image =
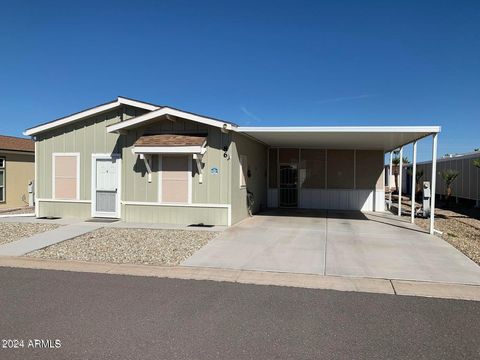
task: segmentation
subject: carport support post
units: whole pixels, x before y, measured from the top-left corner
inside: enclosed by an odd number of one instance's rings
[[[402,186],[403,178],[402,180],[403,166],[403,146],[400,147],[399,156],[399,166],[398,185],[398,216],[401,216],[401,208],[402,190]]]
[[[415,205],[416,185],[416,171],[417,151],[417,141],[413,141],[413,154],[412,175],[412,187],[411,192],[412,190],[411,201],[411,223],[413,224],[415,221]]]
[[[434,133],[436,134],[433,134],[432,155],[432,165],[431,188],[431,199],[430,222],[430,234],[434,235],[434,218],[435,208],[436,186],[436,175],[437,155],[437,151],[438,133]]]

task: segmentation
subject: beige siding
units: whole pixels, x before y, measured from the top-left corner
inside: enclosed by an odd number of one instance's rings
[[[104,153],[109,154],[118,152],[120,148],[119,142],[121,140],[117,134],[110,134],[106,133],[106,126],[121,120],[122,110],[115,110],[102,114],[98,115],[70,125],[41,134],[37,136],[37,156],[38,160],[37,173],[38,178],[37,191],[37,197],[41,199],[52,199],[52,153],[79,153],[80,157],[80,200],[91,200],[91,162],[93,153]]]
[[[5,178],[5,202],[0,202],[0,208],[9,208],[20,207],[28,205],[28,185],[30,181],[34,180],[34,154],[24,154],[4,153],[0,151],[0,157],[1,157],[6,159]]]
[[[192,203],[228,204],[230,200],[229,191],[229,160],[223,156],[223,146],[230,147],[230,135],[221,133],[220,129],[195,123],[187,120],[178,119],[174,122],[167,120],[160,121],[148,126],[129,131],[126,142],[127,146],[123,150],[124,167],[123,180],[124,188],[123,199],[127,201],[137,201],[154,202],[158,201],[159,178],[158,173],[158,156],[152,156],[152,182],[149,184],[144,161],[138,159],[137,155],[132,154],[132,148],[135,141],[145,133],[207,133],[207,151],[203,158],[203,182],[199,183],[199,176],[195,161],[192,161]],[[211,173],[212,167],[218,169],[217,175]]]
[[[138,205],[124,204],[122,210],[123,216],[125,220],[130,222],[151,223],[182,224],[197,224],[201,223],[209,225],[222,225],[226,226],[228,223],[228,207],[217,208],[213,208],[201,206],[180,206],[144,205]]]
[[[38,203],[39,217],[53,217],[76,218],[89,218],[91,215],[91,205],[89,202],[85,203],[61,202],[51,202],[41,201]]]
[[[206,126],[178,118],[175,122],[166,120],[157,122],[151,125],[129,131],[126,135],[108,134],[105,129],[108,125],[133,116],[138,116],[131,107],[105,113],[68,126],[45,133],[38,136],[38,190],[37,197],[41,199],[52,199],[52,154],[56,152],[71,152],[80,154],[80,200],[91,200],[91,161],[93,153],[122,153],[122,173],[121,196],[122,201],[148,202],[158,202],[159,196],[158,156],[153,156],[151,166],[153,171],[151,182],[149,182],[144,162],[130,151],[137,138],[147,132],[166,133],[170,132],[201,133],[207,134],[207,151],[203,159],[203,182],[199,183],[199,175],[196,169],[196,163],[192,161],[192,203],[223,204],[230,204],[230,160],[224,157],[224,146],[229,153],[231,134],[224,134],[217,128]],[[131,221],[140,221],[154,215],[158,222],[168,222],[187,223],[196,219],[200,222],[219,224],[228,224],[227,208],[202,209],[181,207],[177,209],[170,207],[152,211],[152,207],[146,208],[133,206],[126,208],[126,214],[122,213],[122,217]],[[74,216],[79,213],[82,217],[90,215],[90,204],[64,203],[56,207],[46,202],[40,205],[41,213],[51,216]],[[218,175],[213,175],[210,170],[214,167],[218,169]]]
[[[231,173],[232,215],[232,225],[248,216],[247,202],[246,198],[247,194],[247,189],[254,194],[254,212],[258,212],[262,208],[267,208],[267,202],[266,194],[267,190],[267,178],[266,174],[267,164],[267,147],[260,143],[238,133],[233,133],[233,139],[231,151]],[[248,168],[252,176],[247,177],[247,188],[240,188],[240,155],[246,155],[248,160]]]

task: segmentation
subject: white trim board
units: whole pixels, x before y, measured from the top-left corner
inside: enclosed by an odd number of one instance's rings
[[[130,201],[122,201],[120,202],[124,205],[131,205],[158,206],[181,207],[195,207],[218,208],[227,208],[232,206],[229,204],[206,203],[172,203],[152,202]]]
[[[316,126],[308,127],[291,127],[287,126],[285,127],[239,127],[235,130],[239,132],[308,132],[361,132],[400,132],[415,133],[419,132],[438,133],[442,130],[440,126],[332,126],[314,127]]]
[[[164,153],[171,154],[189,154],[198,153],[200,154],[205,152],[203,146],[159,146],[139,147],[137,146],[132,149],[133,153],[138,154],[160,154]]]
[[[91,116],[110,110],[114,109],[123,105],[127,105],[136,107],[151,111],[159,109],[159,107],[154,105],[135,100],[122,97],[118,97],[117,100],[88,109],[60,119],[25,130],[23,134],[28,136],[32,136],[37,134],[51,129],[69,124],[87,117]]]
[[[91,201],[89,200],[74,200],[56,199],[45,199],[47,198],[39,199],[41,198],[35,200],[38,202],[50,202],[69,203],[91,203]]]
[[[78,152],[64,153],[53,152],[55,153],[52,153],[52,198],[56,200],[79,200],[80,198],[80,153]],[[75,199],[56,199],[55,188],[55,157],[62,157],[60,156],[69,157],[76,157],[76,195]]]

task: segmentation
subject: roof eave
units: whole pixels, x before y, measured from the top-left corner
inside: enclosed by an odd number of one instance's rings
[[[162,116],[167,115],[185,119],[226,130],[235,130],[236,126],[230,123],[207,117],[187,112],[169,107],[164,107],[154,111],[119,123],[113,124],[107,127],[107,133],[117,133],[122,130],[126,130],[140,126]]]
[[[432,134],[441,132],[441,126],[334,126],[312,127],[290,127],[238,127],[237,132],[277,132],[281,133],[286,132],[343,132],[347,133],[358,132],[408,132],[412,133],[419,132],[423,132]]]

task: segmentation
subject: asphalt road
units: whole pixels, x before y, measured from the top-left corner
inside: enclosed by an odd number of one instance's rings
[[[282,287],[247,285],[208,281],[181,280],[40,270],[0,268],[0,339],[23,339],[27,347],[28,339],[61,340],[61,347],[56,349],[36,348],[0,349],[0,359],[262,359],[476,359],[480,357],[480,302],[473,302]]]

